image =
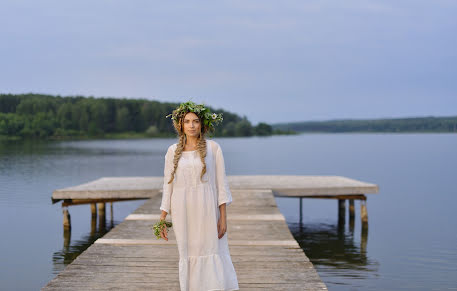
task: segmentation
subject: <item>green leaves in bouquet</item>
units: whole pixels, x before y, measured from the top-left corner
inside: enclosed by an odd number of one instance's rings
[[[172,227],[172,222],[167,221],[163,220],[158,221],[160,222],[155,223],[152,227],[154,231],[154,233],[157,239],[159,239],[161,238],[160,234],[162,230],[166,225],[167,229],[167,234],[168,232],[170,227]]]

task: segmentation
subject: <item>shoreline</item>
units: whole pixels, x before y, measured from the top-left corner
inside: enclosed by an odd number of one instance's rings
[[[0,141],[19,141],[32,140],[48,141],[52,141],[85,140],[100,140],[123,139],[141,139],[164,138],[175,138],[177,134],[160,134],[152,136],[142,133],[117,133],[113,134],[106,134],[98,136],[54,136],[42,138],[38,137],[32,137],[10,136],[0,135]],[[265,137],[279,135],[296,135],[301,133],[278,133],[269,135],[265,135],[239,136],[219,136],[222,137],[255,137],[253,136]]]
[[[107,134],[100,136],[56,136],[43,138],[37,137],[32,137],[10,136],[0,135],[0,141],[26,141],[30,140],[49,141],[61,141],[84,140],[103,140],[126,139],[142,139],[165,138],[173,138],[177,136],[174,134],[166,134],[151,136],[141,133],[117,133],[115,134]],[[457,134],[457,132],[441,131],[347,131],[339,132],[317,131],[304,131],[306,132],[284,133],[278,133],[269,135],[235,136],[217,136],[222,138],[231,137],[235,138],[242,137],[268,137],[282,135],[290,135],[313,134],[362,134],[360,133],[369,134]]]

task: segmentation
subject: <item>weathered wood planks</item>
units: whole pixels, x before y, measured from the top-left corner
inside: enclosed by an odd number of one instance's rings
[[[160,194],[148,200],[124,221],[92,245],[45,286],[43,290],[179,290],[178,271],[179,256],[173,230],[169,231],[169,241],[156,240],[150,227],[157,219],[160,212]],[[238,278],[240,290],[327,290],[313,266],[289,231],[285,220],[277,207],[271,190],[232,189],[233,203],[227,208],[228,228],[227,232],[231,256]]]
[[[324,196],[377,193],[379,189],[377,185],[339,176],[286,175],[232,175],[227,177],[229,182],[230,189],[259,189],[272,190],[275,196],[283,196],[302,197],[319,195]],[[52,202],[55,203],[61,200],[66,200],[66,203],[88,203],[87,199],[94,201],[110,201],[117,199],[134,199],[143,198],[147,199],[152,197],[161,191],[163,182],[163,177],[105,177],[83,184],[56,190],[52,193]]]

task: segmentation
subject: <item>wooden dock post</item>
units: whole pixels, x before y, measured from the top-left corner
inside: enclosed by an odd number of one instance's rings
[[[361,212],[360,214],[361,216],[362,227],[365,228],[369,227],[368,226],[368,217],[366,205],[366,197],[364,200],[360,200]]]
[[[63,224],[64,230],[71,229],[71,219],[67,206],[63,207]]]
[[[340,227],[343,226],[344,228],[345,220],[345,209],[346,209],[345,205],[346,199],[338,199],[338,223]]]
[[[105,207],[105,203],[101,202],[97,204],[99,212],[99,230],[104,230],[106,225],[106,218]]]
[[[366,254],[367,248],[368,230],[368,225],[367,225],[364,227],[362,223],[361,235],[360,248],[361,254]]]
[[[91,214],[92,218],[96,218],[97,214],[97,207],[96,203],[91,203]]]
[[[97,207],[96,203],[91,203],[91,232],[90,230],[91,235],[94,235],[96,231],[97,223],[97,219],[96,221],[97,215]]]
[[[354,199],[349,199],[349,228],[350,232],[354,233],[355,223],[355,206]]]
[[[350,219],[354,219],[355,215],[355,212],[354,199],[349,199],[349,217]]]
[[[110,223],[112,228],[114,226],[114,222],[113,207],[113,202],[110,202]]]
[[[366,253],[367,246],[368,232],[368,217],[366,205],[366,196],[365,199],[361,200],[360,199],[361,207],[361,220],[362,224],[361,235],[361,251],[362,253]]]
[[[64,229],[63,235],[64,249],[67,250],[69,249],[71,241],[71,229]]]
[[[303,221],[302,212],[302,197],[299,197],[299,205],[300,203],[299,208],[299,224],[301,225]]]

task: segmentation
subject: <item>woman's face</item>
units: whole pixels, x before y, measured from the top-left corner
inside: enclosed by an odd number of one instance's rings
[[[191,112],[190,112],[185,115],[183,122],[184,133],[188,136],[198,137],[200,133],[201,129],[201,125],[200,121],[198,117],[195,113]]]

